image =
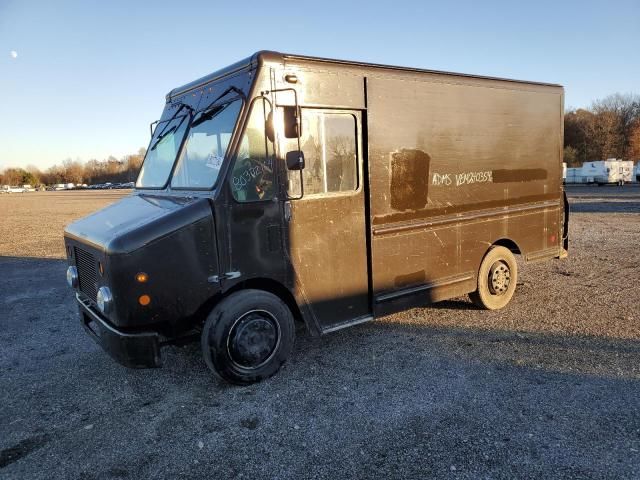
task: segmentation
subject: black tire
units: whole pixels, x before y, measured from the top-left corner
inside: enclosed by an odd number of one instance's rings
[[[287,305],[278,297],[268,292],[260,290],[249,289],[233,293],[215,306],[207,318],[201,336],[201,344],[203,356],[208,367],[222,379],[235,384],[245,385],[261,381],[274,375],[288,359],[295,341],[295,328],[293,316]]]
[[[516,288],[517,280],[517,263],[513,254],[509,249],[501,246],[494,246],[487,253],[483,259],[479,268],[477,290],[469,294],[472,301],[478,306],[484,309],[493,310],[497,310],[506,306],[512,298]]]

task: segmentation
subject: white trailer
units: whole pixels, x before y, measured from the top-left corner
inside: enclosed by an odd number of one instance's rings
[[[600,185],[609,184],[621,184],[624,182],[623,177],[623,170],[622,161],[612,158],[602,161],[584,162],[581,173],[582,177],[582,183],[595,183]]]
[[[574,167],[572,168],[567,168],[566,173],[566,177],[565,182],[568,184],[584,183],[582,181],[582,167]]]
[[[594,183],[600,184],[615,183],[617,179],[617,175],[615,169],[611,169],[612,160],[606,160],[604,161],[600,161],[586,162],[582,165],[581,172],[583,183],[593,184]]]
[[[620,184],[629,183],[634,181],[634,168],[633,161],[626,161],[620,160],[619,163]]]

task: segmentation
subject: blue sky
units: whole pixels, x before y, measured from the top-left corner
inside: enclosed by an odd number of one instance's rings
[[[222,2],[211,0],[202,2],[62,1],[0,0],[0,168],[33,164],[45,168],[68,158],[84,160],[129,154],[148,144],[148,124],[159,117],[167,91],[262,49],[522,79],[560,83],[566,88],[566,107],[588,106],[593,100],[615,92],[640,92],[640,1],[484,1],[432,2],[424,1],[360,2],[336,1]]]

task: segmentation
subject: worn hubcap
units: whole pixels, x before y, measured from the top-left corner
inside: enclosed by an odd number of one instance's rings
[[[503,295],[508,290],[511,280],[509,267],[503,261],[496,261],[491,267],[489,273],[489,288],[492,294],[497,295]]]
[[[274,353],[278,344],[279,338],[279,331],[277,323],[271,314],[265,311],[252,311],[239,318],[233,326],[229,336],[228,349],[231,359],[240,366],[246,368],[257,368],[264,364]]]

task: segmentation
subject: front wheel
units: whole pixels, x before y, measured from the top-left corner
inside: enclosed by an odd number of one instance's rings
[[[258,382],[275,374],[285,362],[293,349],[295,337],[295,329],[293,317],[289,308],[280,298],[266,291],[249,289],[233,293],[218,304],[207,317],[201,337],[202,352],[206,363],[211,370],[223,379],[232,383],[244,385]]]
[[[469,294],[472,301],[479,307],[490,310],[495,310],[500,309],[506,306],[512,298],[516,288],[517,278],[517,264],[514,256],[510,250],[501,246],[495,246],[488,251],[481,263],[478,274],[478,279],[477,290]]]

